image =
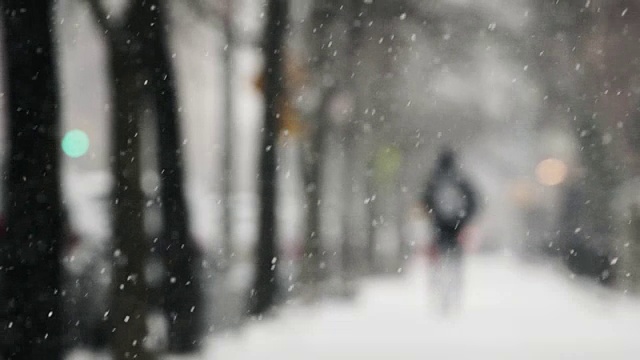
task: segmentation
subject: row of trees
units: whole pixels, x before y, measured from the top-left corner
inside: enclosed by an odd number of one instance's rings
[[[169,325],[168,350],[180,353],[196,351],[200,346],[203,316],[202,289],[199,276],[202,255],[191,237],[183,186],[183,161],[181,157],[177,91],[168,42],[167,4],[158,0],[140,0],[112,8],[97,0],[85,1],[103,35],[107,55],[112,130],[111,165],[114,187],[111,198],[112,228],[112,276],[109,309],[104,317],[111,331],[109,342],[115,359],[156,357],[145,345],[150,297],[149,285],[145,281],[145,267],[151,253],[160,253],[164,267],[161,305]],[[54,13],[53,2],[36,3],[16,1],[8,3],[5,9],[6,41],[9,75],[9,135],[10,139],[6,205],[8,233],[2,244],[2,293],[8,296],[8,308],[3,317],[3,357],[7,359],[63,358],[62,270],[60,260],[65,240],[63,230],[66,221],[60,197],[58,135],[60,121],[54,32],[52,24]],[[275,270],[272,260],[276,255],[275,201],[276,165],[279,109],[276,104],[284,100],[284,90],[281,83],[281,67],[287,12],[286,1],[270,1],[265,48],[267,55],[265,77],[265,126],[260,174],[263,195],[257,268],[269,267],[268,273],[259,272],[249,303],[249,312],[256,314],[266,311],[275,297]],[[143,228],[145,198],[140,183],[140,132],[149,130],[142,126],[143,116],[153,114],[155,131],[159,143],[157,157],[161,186],[160,194],[163,230],[159,242],[149,243]]]
[[[306,220],[300,281],[309,292],[317,295],[327,277],[338,275],[343,291],[350,293],[353,282],[359,275],[378,271],[397,272],[411,252],[410,243],[405,236],[406,214],[417,196],[431,153],[440,142],[460,140],[480,126],[484,114],[476,114],[480,121],[463,125],[458,112],[448,109],[458,120],[444,119],[439,122],[435,116],[423,113],[427,102],[423,93],[412,93],[413,88],[428,93],[430,85],[427,74],[424,83],[416,80],[426,75],[409,73],[411,61],[423,55],[425,63],[431,63],[430,52],[435,48],[445,65],[460,68],[475,58],[464,49],[478,40],[476,31],[482,33],[489,15],[474,13],[473,9],[454,9],[452,13],[463,19],[454,32],[463,34],[456,43],[448,43],[442,40],[451,30],[451,9],[444,10],[411,1],[396,1],[391,3],[352,1],[308,1],[303,21],[297,20],[290,25],[287,59],[300,60],[309,76],[300,84],[286,81],[289,105],[295,106],[303,124],[302,141]],[[340,223],[339,240],[330,239],[336,229],[328,229],[326,205],[333,196],[326,183],[328,170],[340,163],[339,215]],[[270,251],[257,271],[264,273],[263,278],[275,282],[271,260],[279,255]],[[519,39],[500,32],[496,37],[499,41],[516,43]],[[341,160],[332,159],[332,144],[340,146]],[[435,133],[449,131],[442,140]],[[381,251],[390,242],[393,250]],[[458,125],[461,130],[451,130],[451,124]],[[380,234],[392,233],[391,239]],[[308,101],[296,102],[296,98],[303,98]],[[431,108],[432,113],[443,109]],[[296,61],[288,61],[291,68]],[[412,101],[419,104],[411,108]]]
[[[621,215],[611,207],[619,185],[637,176],[636,125],[637,99],[634,52],[629,52],[638,26],[633,20],[637,7],[629,1],[573,3],[550,1],[522,2],[522,26],[493,22],[489,4],[464,6],[452,4],[424,4],[417,1],[398,1],[386,4],[355,1],[311,1],[305,23],[303,57],[312,76],[304,87],[316,90],[316,106],[306,115],[309,125],[303,141],[307,153],[305,180],[307,216],[302,277],[303,283],[315,285],[326,275],[326,264],[335,264],[325,255],[337,252],[342,261],[339,271],[346,283],[361,269],[384,267],[376,256],[376,223],[383,218],[399,226],[398,248],[407,244],[402,238],[402,222],[408,208],[407,195],[419,192],[421,173],[415,165],[424,164],[429,152],[439,142],[433,134],[442,128],[450,132],[444,137],[450,141],[472,138],[473,131],[494,131],[487,125],[496,114],[483,109],[482,94],[476,94],[479,104],[466,104],[472,113],[470,119],[481,118],[475,124],[465,118],[464,110],[443,110],[443,106],[431,108],[430,112],[444,112],[448,126],[439,125],[433,115],[428,121],[420,120],[420,111],[402,106],[421,96],[405,92],[414,82],[401,82],[411,58],[426,54],[421,46],[436,50],[436,55],[425,55],[425,63],[434,62],[433,72],[424,75],[426,84],[442,70],[464,72],[466,67],[480,60],[474,47],[482,44],[504,57],[503,72],[510,73],[510,67],[520,67],[525,75],[519,90],[527,98],[519,102],[511,100],[512,111],[504,116],[518,128],[515,133],[526,133],[522,140],[543,136],[548,129],[561,130],[573,139],[577,156],[566,187],[579,187],[586,202],[576,212],[585,254],[591,252],[608,261],[622,254],[628,264],[621,267],[624,279],[639,260],[630,255],[629,243],[635,243],[626,222],[635,223],[634,212],[626,208]],[[343,146],[343,187],[341,212],[344,226],[338,250],[328,240],[322,224],[322,200],[326,200],[324,177],[331,139]],[[399,153],[391,172],[394,191],[390,195],[380,181],[385,167],[380,151],[386,154]],[[398,269],[407,251],[398,250],[399,260],[386,269]],[[414,142],[415,130],[423,130],[429,137]],[[561,252],[566,255],[577,245],[566,242]],[[571,237],[562,229],[560,243]],[[602,264],[589,264],[593,269],[603,269]],[[612,272],[608,269],[601,276],[608,277]],[[376,196],[379,202],[367,202]]]
[[[113,238],[112,244],[113,272],[109,311],[105,316],[111,330],[111,342],[114,358],[153,358],[144,345],[146,335],[149,288],[144,279],[145,264],[151,250],[143,230],[144,195],[140,187],[139,137],[142,117],[148,110],[153,113],[159,143],[157,158],[161,182],[163,229],[160,242],[153,245],[161,255],[165,269],[161,303],[169,324],[169,350],[175,352],[194,352],[199,346],[202,299],[198,274],[200,254],[187,229],[188,215],[182,188],[183,169],[179,141],[178,100],[168,44],[165,3],[141,0],[126,4],[121,16],[111,17],[112,9],[105,8],[100,1],[89,1],[88,4],[103,32],[108,55],[108,67],[111,89],[113,152],[111,167],[115,185],[111,198]],[[6,1],[4,5],[5,43],[8,74],[9,144],[5,202],[7,235],[2,244],[2,293],[8,297],[6,314],[3,318],[3,359],[63,358],[62,272],[60,261],[65,239],[65,219],[60,196],[59,153],[59,88],[57,80],[55,41],[53,27],[54,1]]]

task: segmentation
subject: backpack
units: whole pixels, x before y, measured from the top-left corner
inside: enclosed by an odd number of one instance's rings
[[[446,175],[439,178],[435,183],[432,191],[432,202],[431,207],[436,218],[439,223],[451,229],[457,229],[464,221],[467,218],[470,204],[465,190],[460,182],[452,176]]]

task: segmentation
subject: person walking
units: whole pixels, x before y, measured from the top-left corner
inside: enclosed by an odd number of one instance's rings
[[[443,313],[447,313],[461,306],[462,275],[463,269],[463,250],[460,239],[460,235],[477,211],[477,201],[475,192],[468,180],[461,172],[458,165],[455,152],[449,148],[443,148],[438,156],[435,167],[428,182],[422,199],[423,205],[430,219],[434,233],[432,248],[435,252],[435,268],[433,282]]]

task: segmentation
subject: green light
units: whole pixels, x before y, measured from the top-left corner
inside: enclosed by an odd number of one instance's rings
[[[75,129],[67,132],[64,136],[62,140],[61,146],[64,153],[68,156],[73,158],[77,158],[85,155],[89,148],[90,141],[88,135],[82,130]]]

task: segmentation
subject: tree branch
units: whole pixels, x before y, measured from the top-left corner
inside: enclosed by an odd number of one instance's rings
[[[407,18],[420,27],[427,36],[436,39],[441,37],[446,34],[448,25],[455,21],[455,27],[465,27],[469,29],[486,29],[490,22],[490,18],[479,12],[475,12],[464,9],[450,9],[445,12],[438,13],[434,13],[424,9],[414,3],[409,1],[403,3],[403,10],[406,11]],[[500,28],[492,31],[490,36],[498,42],[509,44],[526,44],[528,40],[527,33]],[[525,50],[520,54],[516,54],[516,57],[525,62],[533,56],[525,45]],[[462,48],[458,50],[468,52],[472,50]],[[448,46],[459,47],[450,43]],[[476,33],[473,31],[467,31],[467,33]]]
[[[201,0],[189,0],[184,3],[199,20],[206,22],[214,22],[219,20],[223,18],[224,14],[224,10],[214,5],[207,5]]]
[[[224,18],[226,10],[223,5],[219,5],[207,4],[207,0],[188,0],[183,2],[179,2],[176,4],[187,7],[189,12],[192,13],[197,20],[207,23],[211,23],[217,30],[221,31],[224,26]],[[259,46],[260,40],[253,39],[253,36],[242,36],[242,34],[234,31],[232,35],[233,39],[228,40],[232,43],[241,44],[248,44],[256,46]],[[227,1],[237,1],[235,0],[224,0]]]
[[[95,19],[97,23],[105,34],[106,33],[113,31],[115,27],[110,21],[110,15],[106,11],[101,2],[101,0],[83,0],[88,4],[89,8]]]

